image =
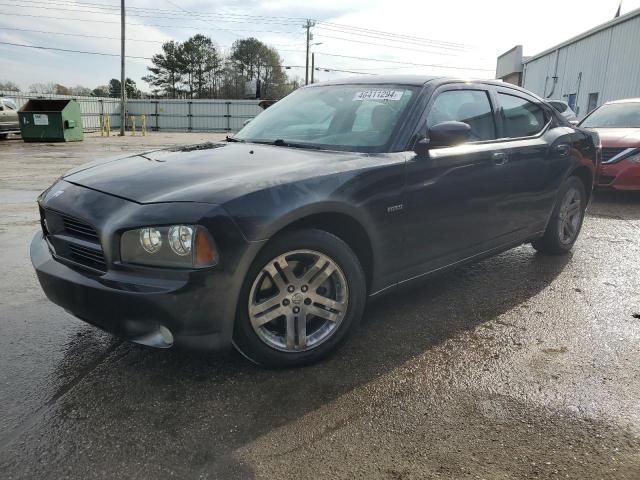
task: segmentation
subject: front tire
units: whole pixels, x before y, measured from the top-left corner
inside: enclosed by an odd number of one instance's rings
[[[555,206],[545,232],[542,237],[532,242],[532,246],[539,252],[554,255],[560,255],[568,253],[576,242],[583,223],[587,200],[584,184],[579,178],[572,176],[565,181],[560,190],[559,200]]]
[[[246,357],[258,364],[271,367],[297,367],[315,362],[335,351],[354,329],[362,316],[366,299],[366,278],[357,257],[348,245],[339,238],[325,231],[309,229],[288,232],[271,240],[255,260],[246,277],[241,291],[234,328],[234,345]]]

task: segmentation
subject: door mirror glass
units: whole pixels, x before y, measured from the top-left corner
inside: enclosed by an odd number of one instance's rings
[[[471,137],[471,128],[469,124],[457,121],[445,121],[429,127],[429,147],[438,147],[453,146],[468,142]]]

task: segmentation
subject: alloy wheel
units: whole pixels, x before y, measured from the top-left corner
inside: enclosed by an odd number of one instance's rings
[[[262,342],[275,349],[288,352],[299,352],[313,349],[330,338],[338,329],[346,314],[349,297],[348,287],[345,275],[337,263],[325,254],[310,250],[293,250],[274,258],[261,269],[253,283],[250,293],[248,305],[249,316],[253,329]]]
[[[581,224],[583,212],[582,209],[582,200],[580,191],[576,188],[570,188],[565,194],[562,201],[558,217],[558,229],[559,239],[561,243],[566,245],[572,243],[575,239],[578,233]]]

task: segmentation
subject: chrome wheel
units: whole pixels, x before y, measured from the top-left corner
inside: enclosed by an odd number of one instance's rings
[[[575,239],[578,233],[581,224],[583,212],[582,209],[582,200],[580,191],[576,188],[570,188],[565,194],[561,204],[558,216],[558,229],[559,239],[561,243],[566,245],[572,243]]]
[[[337,331],[346,314],[349,296],[348,287],[344,273],[334,260],[320,252],[309,250],[293,250],[275,258],[262,268],[254,281],[250,292],[248,308],[251,324],[258,337],[267,345],[280,351],[295,352],[311,350],[327,340]]]

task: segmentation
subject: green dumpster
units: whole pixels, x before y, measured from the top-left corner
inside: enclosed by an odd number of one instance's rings
[[[21,134],[24,142],[58,141],[63,142],[83,141],[83,131],[80,106],[75,100],[45,99],[30,99],[18,112]]]

